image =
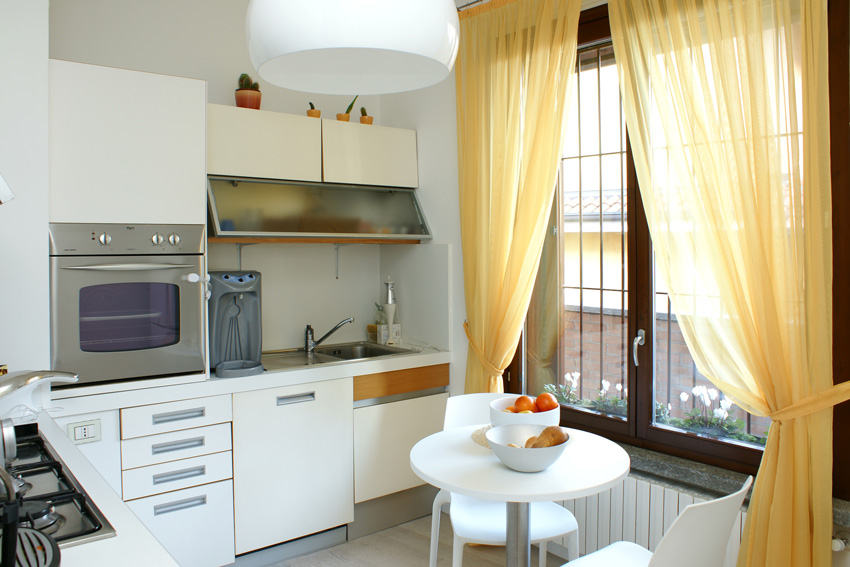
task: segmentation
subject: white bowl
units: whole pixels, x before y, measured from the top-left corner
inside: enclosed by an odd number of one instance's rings
[[[515,401],[519,396],[514,393],[503,398],[499,398],[490,402],[490,418],[492,426],[512,424],[537,424],[546,426],[551,425],[558,425],[560,422],[560,406],[544,412],[539,412],[527,414],[504,412],[506,408],[513,405]]]
[[[491,448],[496,455],[507,467],[520,472],[538,472],[544,470],[553,464],[563,453],[570,441],[570,437],[565,428],[561,428],[567,436],[567,441],[556,446],[540,448],[524,448],[525,443],[529,437],[538,435],[548,426],[533,424],[509,424],[494,427],[489,430],[485,434]],[[508,447],[509,442],[519,447]]]

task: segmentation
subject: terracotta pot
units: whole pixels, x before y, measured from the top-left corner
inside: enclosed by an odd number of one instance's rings
[[[350,114],[346,113],[337,113],[336,116],[338,121],[343,121],[348,122],[350,119]]]
[[[309,117],[320,118],[321,116],[321,110],[315,109],[308,109],[307,112],[307,116]]]
[[[237,107],[255,109],[260,109],[261,99],[261,91],[250,89],[238,89],[235,91],[236,103]]]
[[[362,116],[361,114],[360,121],[361,123],[371,125],[373,122],[373,116]]]

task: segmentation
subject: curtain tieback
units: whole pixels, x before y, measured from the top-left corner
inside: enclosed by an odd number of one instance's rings
[[[845,401],[850,400],[850,382],[844,382],[822,391],[769,414],[772,421],[780,422],[787,421],[815,413],[831,407]]]
[[[467,321],[464,321],[463,326],[465,330],[466,336],[470,345],[490,377],[498,377],[502,375],[503,370],[496,367],[488,360],[480,347],[476,343],[471,335]]]

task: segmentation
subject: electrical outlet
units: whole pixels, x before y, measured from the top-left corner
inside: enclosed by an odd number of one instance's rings
[[[69,438],[76,444],[80,444],[98,441],[102,439],[101,430],[101,419],[96,419],[88,421],[67,424],[67,433]]]

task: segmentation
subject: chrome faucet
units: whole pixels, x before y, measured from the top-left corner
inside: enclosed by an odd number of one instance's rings
[[[350,317],[341,321],[334,327],[317,341],[314,341],[314,331],[311,325],[307,324],[305,332],[305,351],[310,354],[314,349],[317,346],[327,339],[331,335],[344,325],[348,323],[353,323],[355,319]]]

